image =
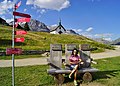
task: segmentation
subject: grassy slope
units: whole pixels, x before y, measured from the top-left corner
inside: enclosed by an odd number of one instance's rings
[[[62,44],[64,47],[64,44],[81,44],[86,43],[91,44],[92,47],[97,47],[98,49],[98,51],[103,51],[103,50],[108,48],[108,49],[112,48],[110,46],[98,43],[94,41],[82,36],[70,35],[65,34],[59,35],[51,34],[43,32],[31,32],[29,31],[27,35],[23,36],[25,37],[25,42],[21,43],[15,43],[15,47],[21,48],[25,50],[49,50],[50,43],[51,44]],[[8,48],[11,47],[11,41],[12,27],[11,27],[0,25],[0,50],[6,49],[7,46]],[[22,36],[16,36],[19,37],[24,37]]]
[[[55,84],[54,79],[53,81],[53,77],[49,76],[46,71],[47,71],[48,67],[49,66],[30,66],[28,67],[16,67],[15,70],[15,80],[16,86],[50,86]],[[120,62],[120,57],[113,57],[115,58],[110,58],[97,60],[98,64],[97,65],[93,65],[94,67],[99,69],[101,71],[96,73],[94,75],[94,79],[93,81],[88,84],[90,84],[89,86],[120,86],[120,66],[119,68]],[[11,86],[11,68],[0,68],[0,85],[5,86]],[[63,86],[73,86],[73,81],[69,79],[68,78],[67,82],[65,82]],[[84,86],[88,86],[89,85],[82,85]],[[85,84],[84,82],[83,84]],[[95,84],[97,85],[94,85]]]

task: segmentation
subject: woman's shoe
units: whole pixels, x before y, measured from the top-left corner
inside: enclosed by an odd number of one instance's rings
[[[77,86],[78,84],[76,80],[74,80],[74,85]]]
[[[69,75],[70,80],[71,79],[71,75]]]

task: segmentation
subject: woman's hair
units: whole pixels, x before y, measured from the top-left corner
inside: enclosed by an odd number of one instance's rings
[[[74,55],[74,50],[76,50],[76,55],[75,56],[79,55],[78,54],[78,51],[75,47],[72,51],[72,54],[70,55]]]

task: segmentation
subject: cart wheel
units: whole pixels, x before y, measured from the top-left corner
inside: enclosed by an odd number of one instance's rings
[[[57,74],[57,76],[56,74],[54,78],[56,83],[59,84],[63,84],[63,83],[65,79],[63,75],[61,74]]]
[[[92,74],[88,72],[87,72],[83,74],[83,81],[88,82],[92,81]]]

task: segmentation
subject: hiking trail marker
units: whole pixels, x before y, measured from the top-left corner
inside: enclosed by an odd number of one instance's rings
[[[15,29],[18,25],[19,22],[30,22],[30,20],[31,16],[29,14],[19,13],[21,12],[16,12],[16,10],[20,7],[21,3],[21,0],[19,3],[14,5],[13,10],[13,19],[14,19],[13,23],[12,38],[12,48],[8,48],[6,49],[6,53],[7,55],[11,55],[12,53],[12,86],[15,86],[15,74],[14,67],[15,69],[14,55],[17,54],[22,54],[22,49],[20,48],[15,48],[15,42],[24,42],[25,38],[23,37],[21,37],[15,38],[15,35],[20,35],[18,36],[27,34],[27,32],[23,30],[21,30],[15,31]],[[15,16],[24,17],[22,18],[17,18],[16,20]]]

